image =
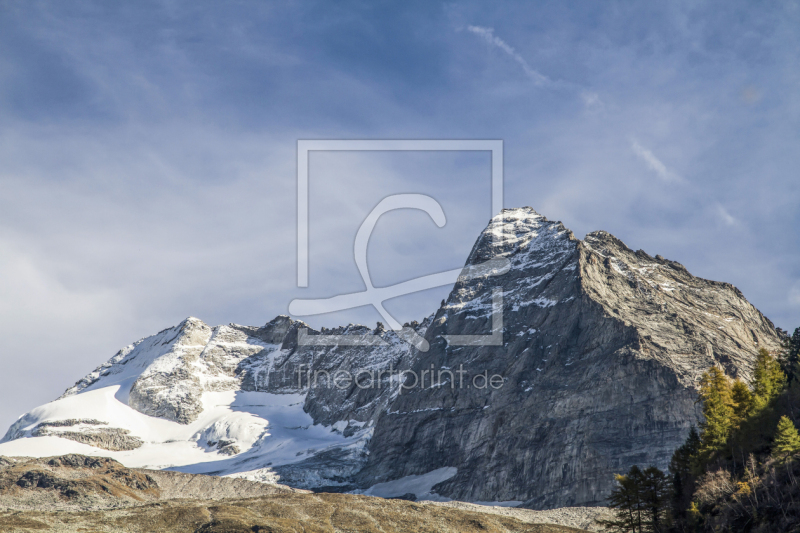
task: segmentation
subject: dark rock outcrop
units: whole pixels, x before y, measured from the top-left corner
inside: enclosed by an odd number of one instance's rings
[[[71,430],[53,430],[47,422],[36,425],[38,426],[31,431],[31,436],[53,436],[67,439],[110,451],[127,451],[136,449],[142,446],[143,442],[140,438],[130,435],[130,431],[122,428],[90,427],[81,425]],[[74,427],[76,424],[69,427]]]

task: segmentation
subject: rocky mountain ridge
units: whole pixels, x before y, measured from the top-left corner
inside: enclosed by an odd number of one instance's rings
[[[9,455],[24,441],[43,455],[61,453],[67,441],[75,452],[109,454],[129,466],[167,467],[190,472],[240,476],[305,488],[361,491],[380,486],[387,497],[420,479],[431,481],[416,497],[520,503],[531,509],[601,504],[611,489],[614,473],[626,471],[633,464],[655,464],[662,468],[700,414],[694,397],[698,377],[709,365],[721,365],[729,375],[749,378],[757,348],[778,349],[779,339],[772,324],[731,285],[693,277],[681,264],[631,249],[607,232],[593,232],[580,241],[571,231],[528,208],[507,210],[493,219],[476,242],[465,267],[504,257],[512,267],[504,274],[460,278],[442,306],[414,329],[429,342],[430,350],[421,353],[390,331],[350,325],[323,334],[381,336],[382,346],[317,346],[298,343],[298,331],[320,334],[303,323],[281,315],[261,328],[234,325],[210,327],[194,317],[127,347],[67,391],[59,400],[29,412],[11,427],[0,445],[0,454]],[[502,295],[502,345],[457,345],[447,341],[454,335],[487,335],[492,332],[495,294]],[[370,371],[379,377],[367,388],[352,380],[346,387],[331,386],[331,377],[340,371],[352,375]],[[426,387],[400,387],[411,382],[402,372],[443,372],[444,380]],[[472,376],[500,376],[499,387],[475,387]],[[125,435],[141,443],[132,449],[109,450],[107,442],[125,442]],[[470,379],[456,383],[455,369],[461,369]],[[330,376],[322,383],[303,378],[316,375]]]

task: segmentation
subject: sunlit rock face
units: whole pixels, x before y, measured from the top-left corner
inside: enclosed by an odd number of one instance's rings
[[[472,376],[486,372],[503,376],[503,387],[478,389],[469,384],[410,390],[398,396],[376,422],[368,463],[358,476],[364,485],[448,466],[457,467],[459,473],[435,487],[439,493],[455,499],[473,501],[522,501],[534,508],[602,504],[612,488],[614,474],[627,471],[631,465],[653,464],[666,469],[672,451],[683,442],[691,424],[697,424],[700,413],[695,390],[700,374],[713,364],[721,365],[729,375],[748,378],[758,348],[777,349],[780,341],[772,324],[731,285],[692,277],[681,264],[631,250],[607,232],[590,233],[582,242],[560,223],[549,221],[529,208],[508,210],[495,218],[477,241],[466,264],[471,265],[505,256],[513,265],[507,274],[457,283],[444,306],[437,311],[426,334],[432,349],[415,357],[412,369],[463,368]],[[503,346],[449,346],[441,335],[489,333],[491,326],[491,293],[495,287],[503,292]]]

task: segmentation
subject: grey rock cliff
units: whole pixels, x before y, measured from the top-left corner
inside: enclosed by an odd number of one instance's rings
[[[463,366],[470,376],[485,372],[505,377],[502,388],[447,387],[417,388],[397,397],[376,422],[368,463],[358,476],[360,483],[370,484],[449,466],[458,467],[457,475],[435,487],[440,494],[467,501],[521,500],[533,508],[602,504],[612,488],[613,476],[635,464],[654,464],[665,469],[673,450],[682,443],[691,424],[697,424],[700,414],[695,391],[699,375],[712,364],[722,365],[728,374],[748,378],[758,347],[777,349],[779,341],[772,324],[731,285],[694,278],[680,264],[628,249],[621,241],[604,232],[590,233],[584,241],[577,240],[570,231],[528,209],[509,210],[493,220],[475,245],[466,265],[506,256],[513,265],[506,275],[458,282],[443,308],[438,311],[426,335],[432,349],[415,357],[413,369]],[[488,299],[492,288],[501,288],[504,295],[503,346],[449,346],[441,335],[488,333],[490,326]]]

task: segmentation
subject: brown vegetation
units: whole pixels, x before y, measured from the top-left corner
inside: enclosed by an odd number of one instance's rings
[[[36,531],[63,532],[196,532],[200,533],[315,532],[440,532],[445,533],[492,532],[562,533],[577,532],[582,530],[551,524],[535,524],[510,516],[472,511],[427,503],[342,494],[314,494],[277,485],[268,485],[242,480],[176,473],[128,469],[112,459],[88,457],[75,454],[43,459],[19,458],[0,458],[0,532]],[[241,495],[259,495],[248,498]]]
[[[214,502],[174,500],[118,509],[87,512],[0,512],[0,532],[29,530],[48,531],[145,532],[249,533],[258,532],[288,533],[367,532],[465,533],[476,532],[576,533],[582,530],[547,524],[527,524],[510,517],[465,511],[435,505],[342,494],[309,494],[291,493],[265,497]]]

